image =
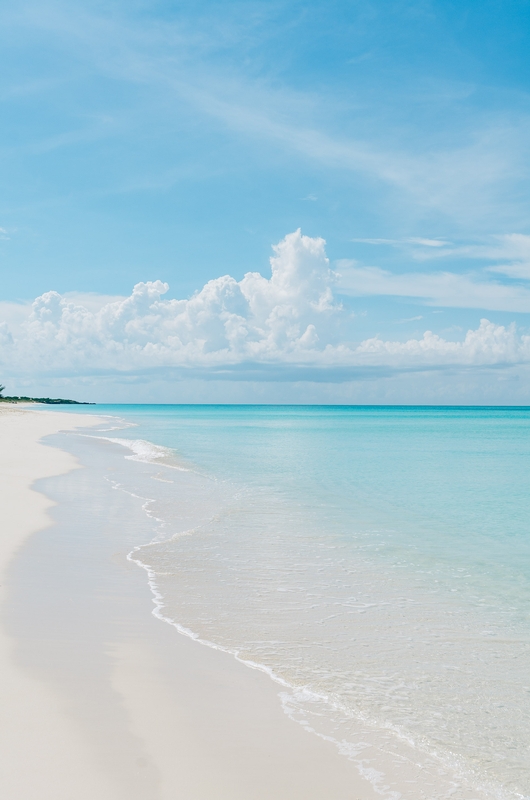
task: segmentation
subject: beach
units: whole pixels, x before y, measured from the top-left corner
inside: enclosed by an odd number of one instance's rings
[[[2,523],[1,551],[2,633],[0,641],[0,688],[3,709],[0,739],[0,781],[3,795],[11,800],[175,799],[326,798],[367,800],[378,795],[352,762],[340,755],[332,742],[319,738],[288,718],[282,710],[278,687],[262,672],[237,662],[230,654],[199,645],[152,615],[152,598],[144,571],[127,559],[127,549],[120,550],[99,531],[95,532],[107,544],[87,561],[77,558],[76,531],[93,532],[98,513],[88,526],[74,495],[62,510],[61,525],[69,529],[71,548],[66,553],[53,533],[59,509],[45,494],[32,488],[35,481],[82,472],[73,455],[39,441],[60,431],[96,424],[94,417],[5,405],[0,407]],[[135,499],[121,494],[115,513],[123,514]],[[100,506],[102,529],[108,515]]]
[[[3,530],[1,570],[1,784],[10,798],[247,799],[519,800],[530,796],[526,744],[530,734],[528,606],[529,590],[527,521],[530,513],[527,464],[530,418],[528,409],[277,406],[105,406],[56,409],[0,405]]]

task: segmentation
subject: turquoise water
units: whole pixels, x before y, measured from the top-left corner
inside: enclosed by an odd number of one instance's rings
[[[97,406],[79,410],[120,418],[122,429],[97,435],[130,442],[136,456],[120,480],[120,489],[145,494],[155,539],[131,555],[148,570],[160,616],[202,640],[231,651],[266,670],[282,683],[285,712],[320,735],[332,738],[387,797],[530,797],[530,408],[470,408],[234,406]]]

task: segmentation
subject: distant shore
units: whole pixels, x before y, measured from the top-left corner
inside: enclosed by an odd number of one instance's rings
[[[22,396],[8,396],[4,397],[0,396],[0,403],[35,403],[53,405],[63,405],[67,404],[74,405],[95,405],[95,403],[81,401],[77,401],[69,399],[53,398],[37,398]]]

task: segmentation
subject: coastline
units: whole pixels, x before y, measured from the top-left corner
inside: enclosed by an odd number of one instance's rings
[[[15,654],[16,644],[1,625],[0,634],[0,690],[3,723],[0,727],[0,782],[6,795],[14,800],[39,797],[44,800],[67,797],[112,799],[112,788],[94,766],[76,727],[48,686],[18,667]],[[3,522],[0,555],[0,599],[3,622],[6,612],[6,573],[13,557],[36,531],[48,528],[52,522],[49,515],[52,504],[46,497],[32,489],[33,482],[40,477],[67,473],[77,467],[75,459],[67,453],[46,448],[38,442],[43,436],[74,425],[94,425],[93,420],[62,415],[43,415],[20,405],[7,407],[0,407],[0,435],[2,454],[0,465],[0,487]]]
[[[68,504],[57,506],[40,491],[31,488],[34,481],[58,474],[75,483],[81,472],[72,454],[38,442],[42,437],[66,429],[97,424],[96,418],[17,407],[0,412],[2,447],[2,504],[5,519],[1,555],[3,628],[0,649],[4,719],[10,721],[2,726],[0,780],[11,800],[110,798],[163,800],[180,796],[200,800],[250,798],[368,800],[377,796],[371,784],[360,776],[354,764],[338,753],[334,745],[305,730],[284,715],[276,687],[265,674],[237,662],[231,655],[200,646],[152,616],[152,597],[143,571],[127,560],[127,546],[118,551],[101,535],[101,549],[84,560],[76,556],[87,540],[64,538],[68,531],[86,524],[96,530],[97,517],[89,521],[88,505],[82,514],[74,496]],[[122,496],[119,513],[124,515],[134,498]],[[50,602],[62,613],[45,614]],[[108,513],[95,501],[94,515]]]

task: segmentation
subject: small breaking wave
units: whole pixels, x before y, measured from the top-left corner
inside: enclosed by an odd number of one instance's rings
[[[185,466],[180,463],[176,463],[177,459],[173,450],[142,439],[129,439],[114,437],[105,437],[100,436],[92,438],[100,439],[123,446],[132,451],[132,454],[124,457],[128,460],[149,463],[161,463],[165,466],[174,469],[185,472],[189,472],[190,468]]]

